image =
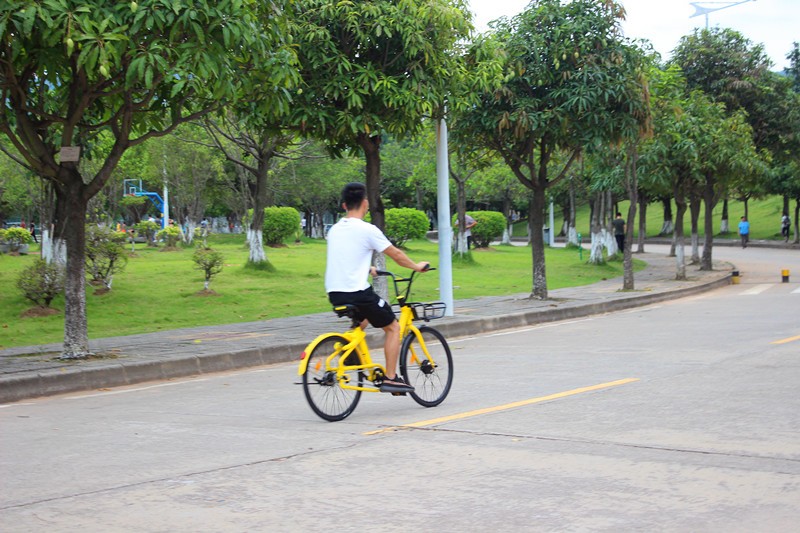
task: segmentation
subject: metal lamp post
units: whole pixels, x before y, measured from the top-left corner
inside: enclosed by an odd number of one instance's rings
[[[690,4],[696,8],[696,12],[688,18],[696,17],[701,15],[705,15],[705,28],[709,29],[709,20],[708,15],[712,12],[732,7],[742,4],[754,1],[756,0],[740,0],[742,1],[718,2],[714,1],[708,2],[691,2]],[[720,5],[720,7],[705,7],[700,4],[713,4]]]

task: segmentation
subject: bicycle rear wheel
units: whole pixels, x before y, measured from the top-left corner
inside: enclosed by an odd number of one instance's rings
[[[432,327],[424,325],[418,328],[422,339],[422,344],[413,332],[408,333],[405,337],[402,344],[399,357],[400,371],[408,383],[415,387],[415,391],[409,393],[416,402],[426,407],[438,406],[448,395],[453,379],[453,366],[450,348],[442,334]],[[422,346],[423,342],[430,359]]]
[[[307,368],[302,377],[304,392],[309,405],[316,414],[327,421],[340,421],[350,415],[356,407],[360,399],[361,391],[346,389],[342,388],[336,374],[341,353],[341,347],[347,344],[347,340],[338,335],[330,335],[319,342],[307,357],[309,359]],[[349,383],[362,386],[364,381],[364,374],[360,371],[351,371],[344,374],[349,378]],[[329,366],[326,370],[326,361],[331,354],[335,354]],[[348,357],[356,357],[355,353]]]

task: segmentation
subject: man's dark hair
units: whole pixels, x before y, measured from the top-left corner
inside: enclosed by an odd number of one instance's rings
[[[620,212],[616,212],[616,216],[619,217],[621,217],[622,216]]]
[[[366,187],[363,183],[357,182],[350,182],[343,189],[341,199],[347,210],[352,210],[358,208],[366,197]]]

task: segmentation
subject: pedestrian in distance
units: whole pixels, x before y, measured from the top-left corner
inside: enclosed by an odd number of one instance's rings
[[[781,233],[784,238],[785,242],[788,242],[790,230],[791,220],[788,213],[784,212],[781,221]]]
[[[738,232],[741,239],[742,248],[746,248],[749,241],[750,225],[745,216],[742,216],[739,223],[738,228]]]
[[[615,238],[620,252],[624,253],[626,224],[620,212],[616,212],[616,218],[612,222],[614,233]]]
[[[34,243],[38,243],[36,232],[35,223],[31,221],[30,226],[30,233],[33,239]]]
[[[384,352],[386,361],[385,376],[380,387],[381,392],[400,394],[414,391],[414,387],[408,384],[396,373],[400,346],[400,327],[390,304],[377,295],[368,281],[368,274],[377,275],[377,270],[371,264],[373,252],[385,253],[399,265],[421,273],[429,268],[429,262],[415,263],[402,251],[393,245],[377,227],[363,220],[368,211],[369,205],[364,184],[355,182],[346,185],[342,192],[342,206],[346,212],[345,216],[332,226],[327,236],[327,260],[325,276],[325,288],[332,306],[340,306],[348,304],[357,306],[361,329],[365,329],[368,323],[375,327],[383,329],[385,333]]]
[[[470,250],[472,242],[472,237],[471,228],[477,225],[477,221],[472,217],[468,214],[465,214],[465,229],[464,234],[467,241],[467,249]],[[456,220],[456,226],[458,226],[458,220]]]

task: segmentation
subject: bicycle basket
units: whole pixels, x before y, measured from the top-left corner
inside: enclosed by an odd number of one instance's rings
[[[432,302],[430,303],[417,303],[413,304],[414,309],[415,319],[421,319],[427,322],[430,320],[443,318],[445,316],[446,308],[446,302]]]

